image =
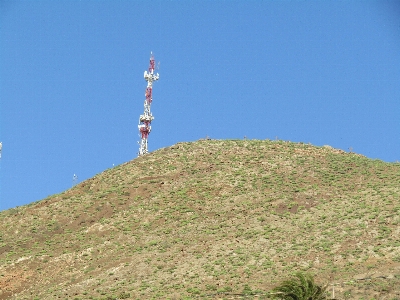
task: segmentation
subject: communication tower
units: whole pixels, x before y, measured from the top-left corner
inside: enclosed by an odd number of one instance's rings
[[[147,86],[145,92],[144,108],[144,112],[139,118],[139,123],[138,127],[139,131],[139,136],[141,139],[139,143],[140,147],[139,148],[139,156],[143,155],[148,153],[148,137],[151,131],[151,123],[154,118],[150,110],[152,101],[152,87],[153,83],[159,79],[159,74],[154,74],[155,64],[154,56],[151,51],[149,67],[148,70],[144,72],[144,78],[147,82]]]
[[[0,142],[0,158],[1,160],[2,147],[2,142]]]

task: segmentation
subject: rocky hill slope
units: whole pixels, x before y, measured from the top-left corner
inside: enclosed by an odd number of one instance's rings
[[[400,299],[400,163],[388,163],[335,149],[282,141],[238,140],[206,140],[190,143],[181,143],[154,152],[103,172],[69,190],[29,205],[0,212],[0,299],[129,299],[240,298],[242,294],[263,294],[296,270],[314,273],[317,282],[330,284],[329,291],[334,287],[337,299]]]

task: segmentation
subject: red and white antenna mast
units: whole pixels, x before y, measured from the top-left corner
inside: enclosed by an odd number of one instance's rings
[[[159,74],[154,74],[155,64],[154,56],[151,51],[149,67],[148,70],[144,72],[144,78],[147,82],[147,87],[145,91],[144,114],[139,116],[139,123],[138,127],[139,131],[139,135],[141,138],[139,150],[139,156],[143,155],[148,153],[148,137],[151,131],[151,122],[154,118],[151,113],[150,109],[152,101],[152,86],[153,82],[159,80]]]

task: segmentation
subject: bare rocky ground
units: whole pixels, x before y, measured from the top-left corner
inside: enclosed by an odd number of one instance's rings
[[[282,141],[236,140],[206,140],[190,143],[181,143],[152,153],[103,172],[69,190],[29,205],[0,212],[0,299],[237,299],[244,298],[267,299],[269,290],[296,271],[311,272],[318,283],[329,285],[330,297],[338,299],[400,299],[400,163],[388,163],[335,149]]]

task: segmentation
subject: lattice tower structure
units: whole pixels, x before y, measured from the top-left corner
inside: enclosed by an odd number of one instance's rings
[[[147,86],[145,91],[144,112],[139,118],[139,123],[138,127],[139,131],[139,136],[141,139],[139,143],[139,156],[143,155],[148,153],[148,137],[151,131],[151,123],[154,118],[151,112],[152,95],[153,83],[159,79],[159,74],[154,74],[155,64],[155,60],[153,55],[151,52],[148,71],[144,71],[144,78],[147,82]]]

